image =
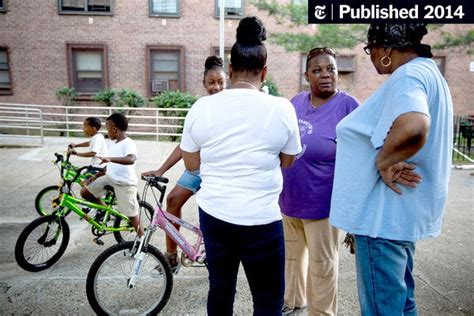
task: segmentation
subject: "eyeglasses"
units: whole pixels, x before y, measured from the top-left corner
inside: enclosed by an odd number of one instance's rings
[[[312,58],[318,55],[326,54],[331,56],[335,58],[336,56],[335,52],[330,48],[326,47],[315,47],[310,50],[307,56],[307,61],[308,61]]]
[[[370,44],[368,45],[363,48],[364,52],[368,55],[370,55],[371,50],[372,48]]]

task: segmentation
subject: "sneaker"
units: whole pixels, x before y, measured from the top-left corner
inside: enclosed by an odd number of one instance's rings
[[[171,270],[171,271],[173,274],[177,274],[181,266],[180,261],[178,257],[178,253],[177,252],[173,253],[165,252],[164,255],[170,266]],[[162,272],[161,266],[158,266],[154,268],[161,274]]]
[[[171,271],[173,274],[177,273],[178,270],[180,266],[180,261],[178,257],[178,253],[177,252],[173,253],[165,252],[165,257],[170,265]]]
[[[282,315],[288,315],[298,311],[301,310],[305,309],[307,307],[306,305],[304,306],[299,307],[295,306],[296,307],[292,308],[286,305],[284,305],[284,307],[282,309]]]

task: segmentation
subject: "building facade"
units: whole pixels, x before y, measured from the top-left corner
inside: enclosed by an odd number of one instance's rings
[[[197,95],[205,95],[202,85],[204,61],[207,56],[218,53],[219,37],[218,0],[27,0],[0,0],[0,102],[8,102],[38,104],[59,104],[54,92],[60,87],[74,87],[79,93],[78,102],[90,103],[91,95],[104,88],[118,89],[131,88],[148,98],[164,90],[181,90]],[[474,114],[474,73],[469,70],[474,58],[461,51],[435,51],[435,59],[439,64],[452,90],[456,114]],[[363,43],[352,49],[337,50],[340,73],[340,87],[363,102],[386,77],[377,75],[367,55],[362,51]],[[304,78],[304,52],[288,52],[282,47],[267,41],[269,75],[284,96],[290,98],[307,86]],[[231,47],[235,41],[235,30],[241,17],[255,15],[262,19],[269,33],[288,31],[287,26],[278,24],[273,18],[252,6],[250,0],[225,0],[225,35],[226,61]],[[444,25],[445,30],[455,33],[471,29],[473,25]],[[315,32],[316,27],[311,24],[291,31]],[[438,36],[430,34],[425,38],[428,44],[436,42]],[[293,0],[279,0],[280,3],[301,2]]]

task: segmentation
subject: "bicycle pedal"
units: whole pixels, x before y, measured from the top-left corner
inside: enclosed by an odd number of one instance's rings
[[[102,240],[98,239],[92,239],[94,240],[92,241],[98,245],[103,246],[104,244],[104,242]]]

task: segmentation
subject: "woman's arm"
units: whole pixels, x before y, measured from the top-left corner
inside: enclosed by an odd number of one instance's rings
[[[282,153],[280,153],[279,157],[281,162],[280,165],[281,168],[286,168],[291,167],[294,161],[295,155],[290,155]]]
[[[200,169],[200,151],[192,153],[182,150],[182,156],[185,166],[188,171],[195,171]]]
[[[384,183],[397,193],[401,194],[401,190],[395,185],[398,183],[412,187],[415,187],[421,180],[421,176],[412,171],[416,166],[405,162],[408,159],[416,154],[423,146],[427,139],[430,126],[430,118],[424,114],[417,112],[409,112],[398,117],[394,122],[376,159],[376,166],[379,171]]]

